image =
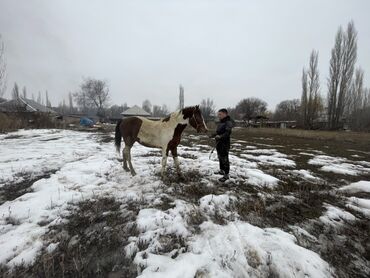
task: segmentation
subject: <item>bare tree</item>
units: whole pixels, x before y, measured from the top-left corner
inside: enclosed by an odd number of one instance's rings
[[[85,113],[88,108],[97,108],[97,114],[101,120],[104,116],[104,107],[108,104],[109,100],[109,89],[106,81],[89,78],[85,78],[80,86],[80,91],[76,92],[74,96],[76,103],[82,108]]]
[[[320,88],[319,74],[318,67],[318,51],[312,50],[310,57],[309,66],[308,70],[303,69],[302,80],[302,86],[301,109],[301,115],[303,126],[306,128],[313,128],[314,121],[317,119],[321,106],[321,97],[319,92]]]
[[[235,107],[229,107],[227,108],[229,116],[234,119],[240,120],[240,114],[237,112]]]
[[[151,114],[155,117],[164,117],[168,115],[169,113],[169,111],[166,105],[164,104],[161,106],[157,105],[153,105],[153,114]]]
[[[45,94],[45,104],[47,107],[51,107],[51,103],[49,99],[48,91],[46,89]]]
[[[129,109],[129,108],[126,102],[123,104],[123,111],[125,111],[125,110]]]
[[[166,116],[170,113],[168,108],[166,104],[164,104],[161,106],[161,110],[164,116]]]
[[[365,88],[364,91],[364,97],[363,104],[363,108],[370,107],[370,88]]]
[[[153,111],[152,115],[155,117],[162,117],[161,108],[159,105],[153,105]]]
[[[152,114],[152,106],[151,102],[147,99],[145,100],[144,100],[142,104],[142,108],[147,112],[151,114]]]
[[[42,98],[40,90],[38,93],[37,102],[40,104],[42,104]]]
[[[6,69],[5,52],[5,48],[0,34],[0,97],[3,97],[5,93],[6,89]]]
[[[22,90],[22,95],[24,99],[27,98],[27,91],[25,85]]]
[[[264,101],[260,99],[256,98],[247,98],[242,100],[236,105],[235,110],[236,108],[236,113],[242,114],[244,119],[249,121],[251,119],[257,116],[260,116],[265,114],[267,110],[267,103]]]
[[[125,105],[114,105],[109,108],[108,113],[111,118],[120,118],[122,117],[121,113],[125,111],[126,109],[127,111],[127,104],[123,104]]]
[[[275,110],[274,117],[273,115],[274,120],[280,120],[291,121],[299,119],[300,113],[300,100],[298,99],[295,99],[291,100],[287,100],[280,102],[277,106]]]
[[[69,112],[72,113],[74,112],[73,97],[72,93],[70,91],[68,96],[69,100]]]
[[[16,100],[18,99],[20,95],[19,88],[17,83],[15,83],[13,88],[12,91],[12,99]]]
[[[339,128],[340,121],[344,119],[343,118],[348,98],[348,94],[352,81],[355,63],[357,58],[357,32],[353,22],[349,22],[347,29],[344,33],[341,27],[340,27],[337,33],[335,41],[335,45],[331,53],[330,67],[328,83],[328,109],[329,127],[333,129]]]
[[[366,116],[368,113],[367,109],[368,105],[368,96],[367,89],[363,85],[364,76],[364,72],[361,68],[357,68],[355,72],[355,76],[350,88],[348,94],[346,109],[346,116],[349,121],[351,129],[356,129],[358,130],[364,127],[369,120],[366,120]]]
[[[308,110],[308,85],[307,80],[308,76],[306,71],[304,67],[302,73],[302,80],[301,78],[302,86],[301,107],[301,118],[300,116],[301,123],[303,127],[307,126]]]
[[[361,68],[357,68],[359,69],[356,69],[355,76],[348,91],[346,103],[346,111],[345,113],[347,117],[351,117],[351,115],[363,107],[363,105],[365,97],[365,90],[363,86],[364,72]]]
[[[203,117],[205,121],[209,121],[212,120],[215,114],[215,106],[213,100],[212,100],[209,98],[201,100],[200,109],[202,113]]]

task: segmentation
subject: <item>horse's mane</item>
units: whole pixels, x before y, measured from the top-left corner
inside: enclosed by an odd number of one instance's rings
[[[190,117],[193,115],[194,111],[196,108],[196,106],[190,106],[183,108],[169,114],[169,115],[162,119],[162,122],[166,122],[168,121],[174,116],[178,115],[180,113],[184,114],[185,118]]]

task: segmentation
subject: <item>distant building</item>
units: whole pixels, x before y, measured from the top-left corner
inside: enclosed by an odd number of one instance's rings
[[[46,106],[42,105],[35,101],[30,99],[19,97],[16,99],[10,100],[0,103],[0,112],[31,112],[29,113],[35,112],[44,113],[57,114],[57,112]]]
[[[146,111],[138,106],[136,105],[122,112],[121,115],[124,117],[136,116],[149,117],[152,115]]]

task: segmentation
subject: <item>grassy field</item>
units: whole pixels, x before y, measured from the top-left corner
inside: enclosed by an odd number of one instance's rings
[[[290,137],[308,139],[325,141],[326,140],[359,144],[361,145],[361,148],[365,148],[366,150],[370,150],[370,133],[366,132],[340,131],[309,130],[295,129],[264,128],[235,128],[234,131],[234,135],[238,137],[253,136],[263,136],[286,137]]]

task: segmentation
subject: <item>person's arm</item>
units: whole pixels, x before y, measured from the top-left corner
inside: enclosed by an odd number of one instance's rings
[[[226,121],[225,126],[226,124],[225,131],[221,136],[220,134],[220,138],[226,138],[230,136],[232,131],[233,125],[234,124],[230,121]]]

